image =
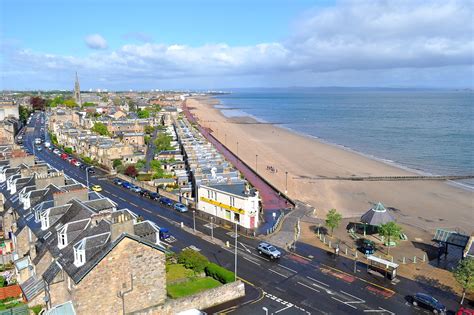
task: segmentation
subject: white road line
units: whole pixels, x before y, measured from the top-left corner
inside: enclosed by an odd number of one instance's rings
[[[314,291],[319,292],[320,292],[320,291],[309,286],[303,283],[299,282],[296,282],[299,284]]]
[[[333,299],[346,305],[351,307],[355,309],[356,309],[358,308],[354,306],[350,304],[349,304],[346,302],[334,297],[330,297]]]
[[[288,278],[288,276],[286,276],[278,272],[271,269],[267,269],[270,271],[281,276],[285,278]]]
[[[136,207],[139,207],[137,204],[130,202],[130,204]]]
[[[249,259],[244,256],[243,255],[243,259],[244,259],[250,262],[259,266],[262,266],[260,264]]]
[[[276,314],[280,312],[289,308],[291,308],[291,306],[287,306],[279,310],[274,312],[274,314]]]
[[[396,314],[392,312],[387,310],[380,307],[379,308],[378,310],[364,310],[364,312],[369,313],[385,313],[385,312],[392,315],[394,315]]]
[[[329,287],[329,285],[325,283],[315,279],[311,277],[307,276],[307,278],[313,281],[323,285]]]
[[[298,272],[290,268],[280,264],[277,265],[292,272],[296,273]]]
[[[361,303],[365,302],[364,300],[359,298],[344,291],[340,290],[340,292],[353,298],[359,301],[359,303]],[[352,301],[351,303],[353,303]]]
[[[270,261],[270,260],[261,256],[254,253],[251,253],[252,255],[258,257],[260,259],[267,260],[265,261]]]

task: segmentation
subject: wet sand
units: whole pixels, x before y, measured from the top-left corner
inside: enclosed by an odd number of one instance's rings
[[[322,217],[330,208],[335,208],[346,217],[357,217],[370,209],[373,203],[380,201],[387,207],[395,208],[394,214],[400,222],[431,231],[438,227],[454,229],[458,228],[468,233],[474,233],[474,192],[456,187],[445,182],[432,181],[350,181],[313,179],[317,177],[385,176],[414,175],[414,173],[317,140],[313,138],[297,134],[276,125],[260,123],[250,117],[242,117],[226,118],[214,105],[218,104],[218,100],[207,97],[187,99],[187,106],[203,126],[212,129],[213,135],[249,165],[254,168],[265,178],[282,191],[286,191],[291,198],[305,202],[316,208],[318,216]],[[276,171],[267,170],[267,166],[272,166]]]

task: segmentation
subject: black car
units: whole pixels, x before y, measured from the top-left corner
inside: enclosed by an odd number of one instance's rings
[[[148,197],[151,192],[147,190],[142,189],[139,193],[140,195],[144,197]]]
[[[375,250],[375,245],[372,241],[365,239],[361,239],[359,240],[358,241],[358,248],[362,253],[366,255],[370,255],[374,254]]]
[[[148,199],[149,198],[152,200],[159,200],[160,197],[158,193],[154,192],[152,192],[148,195]]]
[[[122,183],[123,183],[121,179],[117,178],[116,177],[113,181],[114,184],[118,185],[122,185]]]
[[[96,172],[93,168],[88,168],[87,172],[88,170],[88,173],[93,174],[97,173]]]
[[[427,294],[423,293],[416,293],[413,297],[412,304],[415,306],[419,306],[427,309],[431,311],[436,314],[445,314],[446,312],[446,307],[436,299],[433,297]]]
[[[167,206],[172,207],[174,203],[172,200],[166,197],[160,197],[159,202]]]

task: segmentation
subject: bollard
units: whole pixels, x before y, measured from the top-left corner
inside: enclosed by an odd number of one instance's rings
[[[394,260],[393,256],[392,255],[391,260],[392,264]]]
[[[358,253],[356,249],[355,253],[355,257],[357,260],[358,256]]]
[[[403,256],[402,263],[402,264],[406,264],[405,256],[404,258]]]
[[[182,229],[183,227],[184,229],[184,223],[182,222],[180,224]]]
[[[345,254],[347,257],[348,253],[348,249],[346,246],[345,250]]]
[[[425,262],[426,262],[426,254],[423,254],[423,256],[422,261]]]
[[[416,258],[418,257],[414,256],[413,263],[417,264],[416,263]]]
[[[331,248],[331,241],[329,240],[328,246]]]
[[[230,247],[230,245],[229,241],[226,241],[226,247]]]
[[[325,241],[325,235],[323,238],[323,243],[326,244]]]
[[[321,242],[323,237],[322,235],[323,234],[319,234],[319,238]]]

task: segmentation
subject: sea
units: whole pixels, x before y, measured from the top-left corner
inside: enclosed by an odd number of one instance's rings
[[[222,94],[214,96],[221,101],[217,106],[226,117],[249,116],[261,122],[275,124],[301,134],[359,153],[368,157],[427,175],[474,175],[474,91],[469,89],[461,90],[435,89],[340,88],[251,88],[228,90],[229,94]],[[474,180],[457,181],[457,184],[469,189],[474,189]]]

